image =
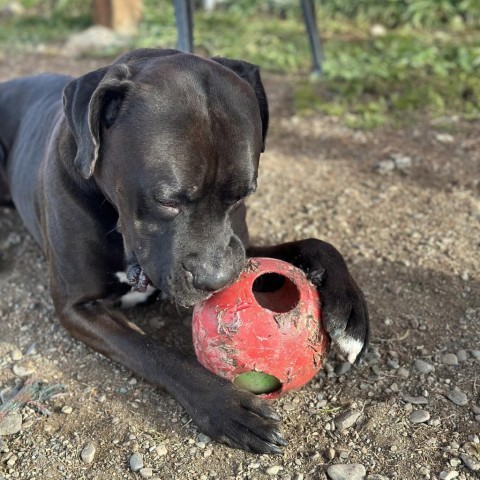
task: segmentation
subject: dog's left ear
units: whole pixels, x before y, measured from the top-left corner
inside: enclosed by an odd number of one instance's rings
[[[134,84],[127,79],[132,75],[126,64],[117,64],[112,66],[103,68],[89,73],[72,81],[63,89],[63,108],[69,127],[75,138],[77,145],[77,150],[74,165],[86,180],[90,178],[93,174],[99,154],[101,124],[108,128],[113,124],[120,111],[123,102],[128,91]]]
[[[268,128],[269,118],[268,103],[267,98],[260,75],[260,70],[258,66],[244,61],[228,59],[221,57],[213,57],[210,59],[228,68],[250,84],[254,91],[258,102],[262,124],[262,139],[263,141],[262,152],[265,152],[266,138]]]

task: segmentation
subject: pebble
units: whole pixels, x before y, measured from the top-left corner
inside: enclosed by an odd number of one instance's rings
[[[456,390],[452,390],[446,393],[446,397],[454,403],[459,406],[464,406],[468,404],[468,399],[465,393],[461,391]]]
[[[143,458],[143,456],[139,453],[134,453],[130,458],[129,465],[130,463],[130,467],[133,472],[137,472],[144,467]]]
[[[72,413],[73,412],[73,408],[70,406],[66,405],[62,407],[61,412],[68,415]]]
[[[28,361],[24,362],[15,364],[12,368],[13,373],[17,376],[20,377],[25,377],[29,376],[34,373],[36,368],[33,362],[31,361]]]
[[[395,163],[392,159],[388,159],[386,160],[382,160],[377,162],[374,166],[374,168],[378,173],[383,174],[393,171],[395,168]]]
[[[271,466],[266,469],[266,474],[272,476],[277,475],[283,468],[283,467],[279,465],[274,465],[276,466]]]
[[[439,475],[440,480],[452,480],[458,477],[459,476],[459,472],[455,471],[441,471]]]
[[[406,379],[409,377],[410,373],[410,371],[404,367],[400,367],[397,371],[397,375],[401,378]]]
[[[22,426],[22,414],[10,414],[5,417],[0,419],[0,435],[12,435],[17,433],[21,430]]]
[[[81,452],[81,457],[82,461],[88,464],[93,462],[96,451],[95,446],[92,444],[87,444],[83,449]]]
[[[476,415],[480,415],[480,406],[474,405],[472,407],[472,412]]]
[[[338,464],[330,466],[327,470],[327,474],[331,480],[361,480],[365,479],[366,474],[366,470],[364,466],[360,464]]]
[[[480,360],[480,350],[471,350],[470,353],[475,359]]]
[[[22,351],[17,348],[12,351],[10,355],[12,360],[14,361],[18,361],[22,359],[23,357]]]
[[[143,478],[149,478],[153,477],[153,472],[152,468],[146,467],[139,469],[140,476]]]
[[[200,442],[204,442],[205,444],[210,442],[211,440],[212,439],[208,436],[202,433],[201,433],[197,436],[197,440]]]
[[[389,359],[387,362],[387,364],[390,368],[395,369],[399,369],[400,367],[399,363],[397,359]]]
[[[415,367],[419,372],[423,374],[427,374],[435,371],[435,367],[432,365],[420,359],[417,359],[413,362]]]
[[[411,168],[412,164],[412,160],[411,157],[399,154],[392,154],[392,158],[394,162],[395,166],[398,170],[405,170]]]
[[[455,366],[458,365],[458,358],[456,354],[451,353],[447,353],[443,355],[441,359],[441,363],[445,365]]]
[[[367,476],[367,480],[389,480],[389,478],[383,475],[377,474],[372,474]]]
[[[166,455],[168,451],[167,450],[166,446],[162,444],[156,447],[156,452],[158,456],[162,456]]]
[[[460,457],[463,462],[470,470],[475,471],[475,472],[480,470],[480,461],[479,461],[472,456],[465,454],[461,454]]]
[[[451,134],[447,133],[439,133],[435,135],[436,140],[440,142],[440,143],[449,144],[454,142],[454,138]]]
[[[430,414],[428,411],[424,410],[414,410],[409,416],[409,418],[410,422],[415,424],[418,423],[422,423],[428,421],[430,418]]]
[[[417,396],[403,395],[403,400],[406,402],[417,405],[428,404],[428,400],[426,397],[422,396]]]
[[[468,355],[466,351],[466,350],[461,349],[463,350],[459,350],[456,355],[459,362],[463,362],[467,360],[468,360]]]
[[[340,376],[346,374],[351,368],[351,363],[347,361],[341,363],[336,366],[335,371],[336,375]]]
[[[333,460],[336,454],[336,451],[331,447],[329,447],[326,452],[326,455],[329,460]]]
[[[361,415],[361,412],[355,411],[346,411],[336,416],[334,420],[335,427],[340,430],[344,430],[349,428],[353,426]]]

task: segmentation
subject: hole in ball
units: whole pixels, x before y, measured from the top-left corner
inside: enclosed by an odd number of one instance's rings
[[[300,293],[295,283],[288,278],[277,273],[265,273],[256,278],[252,286],[252,292],[258,304],[264,308],[277,313],[285,313],[296,307],[300,300]]]
[[[248,371],[250,372],[245,372],[235,377],[234,382],[238,387],[256,394],[266,394],[278,391],[282,388],[282,384],[278,378],[272,375],[258,371]]]

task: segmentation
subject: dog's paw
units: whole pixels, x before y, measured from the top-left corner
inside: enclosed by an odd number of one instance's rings
[[[309,279],[318,289],[322,305],[322,322],[331,339],[334,346],[352,363],[356,361],[367,346],[369,335],[369,321],[367,305],[363,294],[350,274],[341,254],[331,244],[315,239],[309,239],[297,243],[300,253],[301,265],[305,270]]]
[[[279,418],[264,401],[249,392],[241,390],[226,380],[211,374],[207,385],[196,385],[195,391],[191,391],[187,399],[182,399],[181,402],[200,430],[213,439],[232,447],[256,453],[279,454],[287,443],[284,439],[279,428]]]
[[[363,294],[359,291],[333,292],[329,294],[323,293],[322,297],[323,307],[322,313],[323,325],[330,336],[333,344],[347,358],[350,363],[354,363],[361,355],[368,343],[369,329],[368,313]]]

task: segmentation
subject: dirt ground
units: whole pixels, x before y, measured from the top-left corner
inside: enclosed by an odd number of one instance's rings
[[[65,394],[45,402],[52,415],[42,415],[32,406],[22,407],[23,425],[19,433],[0,437],[0,479],[132,479],[152,476],[158,479],[327,479],[327,468],[334,464],[362,464],[370,479],[475,479],[480,473],[480,146],[480,125],[448,117],[435,122],[422,118],[403,129],[383,128],[368,132],[355,131],[330,118],[318,115],[296,118],[293,110],[291,78],[264,74],[271,107],[271,131],[262,161],[258,192],[249,200],[249,224],[254,242],[264,244],[315,236],[331,242],[342,252],[368,300],[372,327],[371,347],[363,363],[349,369],[342,358],[333,353],[324,368],[308,386],[275,402],[274,409],[282,417],[284,434],[289,443],[282,456],[259,456],[229,449],[202,436],[174,400],[71,338],[59,324],[48,293],[45,260],[13,210],[0,209],[0,392],[21,382],[18,365],[49,384],[65,384]],[[191,354],[190,314],[160,300],[153,306],[135,308],[128,314],[152,335]],[[45,71],[80,74],[103,65],[105,60],[74,60],[40,55],[0,56],[0,80]],[[128,463],[134,451],[142,454],[145,470],[133,474]],[[337,416],[345,412],[359,413],[356,423],[344,429]],[[89,443],[97,448],[92,464],[81,461],[80,452]],[[429,412],[429,420],[413,424],[410,415],[419,409]]]

